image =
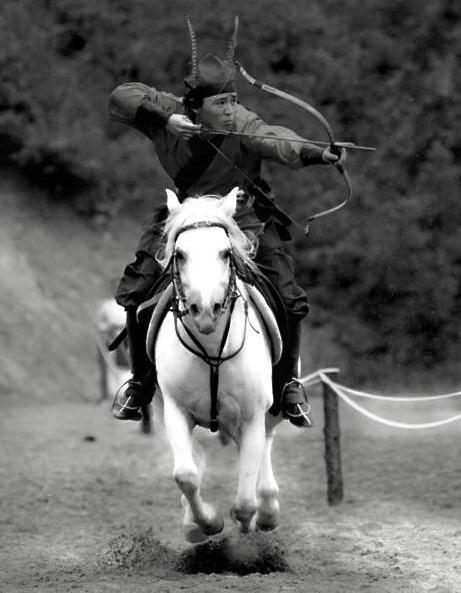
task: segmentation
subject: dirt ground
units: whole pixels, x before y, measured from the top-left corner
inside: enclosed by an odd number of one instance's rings
[[[0,592],[153,593],[246,591],[332,593],[378,592],[461,593],[461,423],[425,431],[406,431],[383,427],[364,419],[349,408],[341,407],[342,449],[345,501],[332,509],[327,505],[321,397],[314,392],[315,429],[302,432],[288,425],[281,426],[274,447],[274,465],[281,492],[281,523],[277,533],[239,536],[228,518],[223,534],[200,546],[191,546],[182,539],[179,494],[172,478],[171,454],[157,420],[154,437],[142,435],[135,423],[117,423],[110,415],[108,402],[96,405],[98,376],[90,318],[98,301],[107,294],[109,282],[131,256],[135,233],[128,228],[113,234],[99,232],[54,203],[52,218],[46,204],[17,181],[0,180],[0,234],[2,290],[0,294],[0,340],[2,353],[0,383]],[[209,468],[204,488],[206,498],[217,503],[227,516],[236,487],[237,458],[234,446],[223,448],[215,437],[202,433]],[[460,398],[439,404],[386,404],[372,410],[402,421],[425,422],[461,412]],[[340,359],[330,348],[318,354],[320,341],[315,340],[305,368],[311,370]]]
[[[281,425],[274,449],[274,465],[281,492],[281,527],[273,534],[238,535],[229,519],[223,534],[195,547],[183,541],[180,525],[179,493],[171,476],[171,456],[160,425],[155,420],[155,436],[142,435],[135,423],[118,423],[110,418],[109,403],[67,402],[57,405],[15,405],[12,400],[2,409],[0,461],[1,506],[0,514],[1,593],[41,591],[100,593],[119,591],[125,593],[197,591],[203,592],[244,591],[332,593],[378,592],[451,593],[461,592],[461,445],[459,423],[424,431],[403,431],[373,424],[341,406],[343,472],[346,498],[341,505],[330,508],[326,502],[326,488],[321,399],[317,393],[314,399],[317,426],[309,431],[299,431],[287,424]],[[208,453],[208,470],[204,493],[227,513],[236,487],[236,452],[233,446],[225,447],[205,431],[200,436]],[[461,405],[456,409],[426,404],[397,409],[400,420],[423,421],[449,415]],[[380,412],[395,418],[397,411],[381,407]]]

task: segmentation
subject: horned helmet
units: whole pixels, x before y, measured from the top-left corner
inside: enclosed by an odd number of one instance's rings
[[[239,22],[237,15],[234,20],[234,25],[232,34],[228,42],[224,59],[214,54],[209,53],[199,59],[198,55],[197,42],[196,36],[189,18],[187,18],[187,23],[191,46],[191,71],[184,81],[186,88],[184,99],[186,107],[198,107],[202,105],[203,98],[223,93],[235,92],[235,80],[236,70],[234,62],[237,43],[238,26]]]

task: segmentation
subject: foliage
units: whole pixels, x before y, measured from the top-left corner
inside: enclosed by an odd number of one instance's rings
[[[155,159],[148,141],[125,127],[107,121],[107,101],[111,90],[122,81],[139,80],[180,95],[189,53],[183,15],[191,14],[202,52],[222,49],[235,13],[241,18],[239,57],[257,77],[311,101],[328,117],[338,137],[378,147],[377,153],[349,153],[349,165],[355,188],[354,200],[348,209],[314,225],[308,242],[296,236],[296,256],[301,282],[308,287],[318,325],[334,320],[339,341],[360,365],[372,359],[395,365],[433,365],[446,359],[460,332],[461,211],[458,202],[461,146],[459,58],[461,54],[461,9],[457,0],[347,0],[282,1],[270,0],[137,1],[107,0],[20,0],[2,5],[0,16],[0,139],[3,163],[19,167],[33,182],[46,186],[55,200],[66,200],[82,212],[112,216],[120,212],[144,214],[160,198],[157,189],[169,183]],[[311,213],[340,200],[344,188],[331,170],[309,168],[289,175],[272,164],[268,168],[281,202],[300,223]],[[242,85],[241,100],[269,121],[286,125],[311,138],[323,133],[314,122],[292,106]]]

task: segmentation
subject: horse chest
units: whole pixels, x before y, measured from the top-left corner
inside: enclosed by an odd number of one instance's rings
[[[222,350],[222,331],[215,335],[196,335],[197,341],[193,341],[183,326],[175,324],[173,313],[168,313],[159,329],[155,346],[155,360],[157,369],[158,383],[164,397],[175,402],[178,407],[194,419],[197,424],[208,426],[211,417],[216,417],[212,401],[213,388],[211,379],[213,360],[220,361],[216,355],[220,352],[221,361],[218,372],[217,405],[217,416],[221,426],[229,427],[230,435],[234,433],[242,423],[251,418],[259,408],[267,411],[272,402],[270,349],[262,325],[252,309],[250,312],[250,323],[245,322],[244,307],[237,307]]]

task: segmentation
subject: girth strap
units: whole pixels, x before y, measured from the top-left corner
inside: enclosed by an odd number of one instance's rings
[[[211,432],[216,432],[219,427],[218,414],[219,416],[219,402],[218,398],[219,388],[219,369],[222,363],[236,356],[242,349],[246,340],[246,336],[248,317],[248,302],[244,299],[245,324],[241,343],[235,351],[227,356],[223,357],[222,355],[229,333],[231,321],[236,299],[232,299],[230,307],[229,314],[218,351],[218,356],[208,354],[205,348],[184,323],[176,308],[173,310],[174,316],[176,335],[183,346],[192,353],[204,361],[210,367],[210,428]],[[198,349],[196,350],[184,341],[178,330],[178,320],[180,321],[187,335]]]
[[[219,366],[214,365],[210,365],[210,428],[211,432],[217,432],[219,425],[218,419],[219,411],[218,393],[219,383]]]

